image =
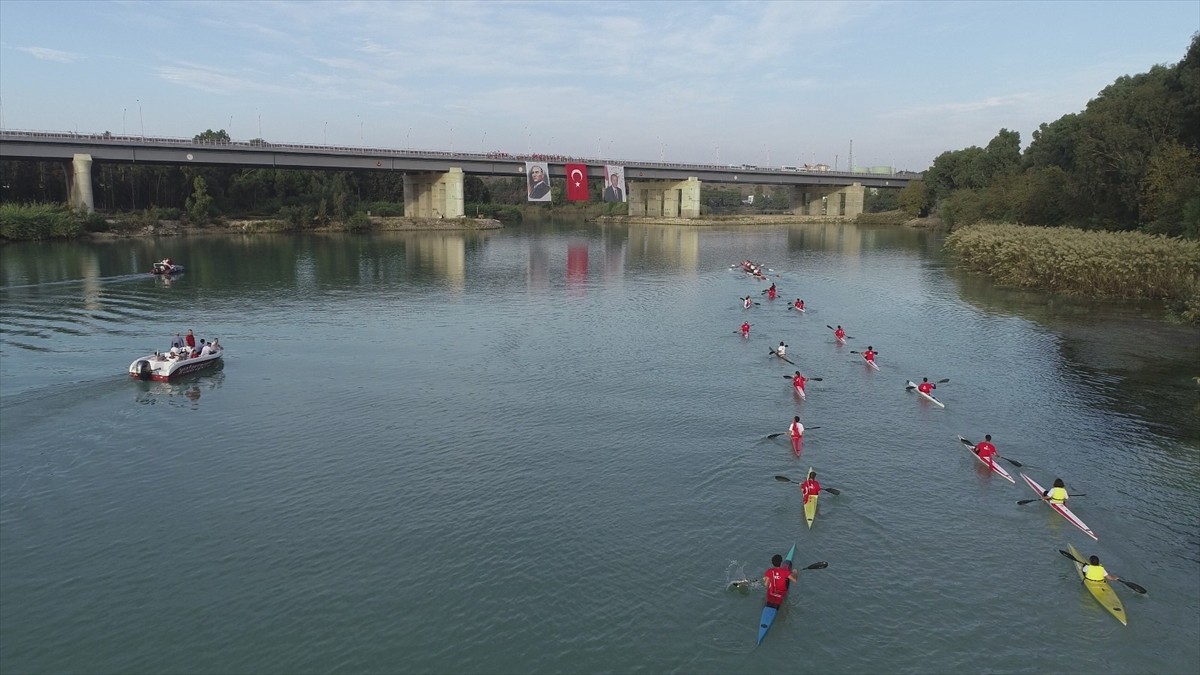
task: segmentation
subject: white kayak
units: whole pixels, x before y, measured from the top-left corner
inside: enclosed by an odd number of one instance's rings
[[[906,382],[906,389],[912,389],[920,396],[938,406],[945,408],[945,405],[935,397],[929,394],[922,392],[918,389],[916,384],[910,380]]]
[[[1064,504],[1057,504],[1044,499],[1044,502],[1078,528],[1097,541],[1098,539],[1097,535]],[[1040,497],[1044,497],[1046,490],[1036,482],[1024,473],[1019,474],[1037,494]]]

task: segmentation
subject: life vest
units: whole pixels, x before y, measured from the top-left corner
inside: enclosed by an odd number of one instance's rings
[[[1103,566],[1098,564],[1094,565],[1088,563],[1083,569],[1086,579],[1090,581],[1103,581],[1107,578],[1107,573]]]
[[[769,602],[777,602],[783,599],[787,591],[790,581],[789,577],[790,573],[787,569],[780,567],[768,569],[765,575],[767,578],[767,597]]]
[[[1068,494],[1066,489],[1061,487],[1053,487],[1048,491],[1047,498],[1052,502],[1060,504],[1066,501]]]

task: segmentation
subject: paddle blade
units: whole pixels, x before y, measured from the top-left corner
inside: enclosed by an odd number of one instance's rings
[[[813,570],[818,569],[824,569],[828,567],[828,562],[824,561],[820,561],[812,564],[803,569]]]
[[[1034,502],[1040,501],[1040,499],[1025,499],[1027,500],[1023,500],[1017,501],[1017,505],[1023,505]]]
[[[780,475],[775,475],[774,477],[777,481],[784,482],[796,482],[794,481],[788,477]]]
[[[1146,594],[1147,592],[1145,588],[1135,583],[1127,581],[1123,579],[1119,579],[1119,581],[1131,589],[1141,594]]]
[[[958,438],[962,444],[973,449],[976,445],[964,437],[959,436]]]
[[[823,381],[823,378],[819,377],[815,377],[811,378],[807,378],[811,381]]]
[[[1068,551],[1059,549],[1058,552],[1065,557],[1074,561],[1081,564],[1086,564],[1085,561],[1081,561],[1076,558]]]
[[[1015,467],[1023,467],[1023,465],[1015,460],[1010,459],[1006,457],[1000,457]]]
[[[836,496],[841,494],[841,491],[837,489],[831,488],[821,488],[825,491]]]
[[[938,380],[937,383],[942,384],[947,383],[951,380],[948,378],[943,378],[945,379]]]
[[[783,431],[778,433],[774,433],[767,435],[768,440],[769,439],[773,439],[783,435]]]

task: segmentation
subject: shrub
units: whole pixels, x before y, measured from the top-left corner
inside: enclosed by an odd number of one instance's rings
[[[365,212],[360,211],[353,214],[346,223],[346,230],[353,232],[362,232],[371,230],[373,225],[371,219]]]
[[[22,204],[11,204],[0,204],[0,238],[12,240],[35,240],[78,236],[84,229],[84,221],[82,216],[71,211],[67,206],[44,203]]]

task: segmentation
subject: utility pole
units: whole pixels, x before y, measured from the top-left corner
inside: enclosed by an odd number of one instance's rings
[[[853,162],[853,141],[851,138],[849,147],[848,166],[848,171],[852,172],[854,167]]]

